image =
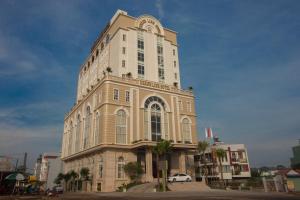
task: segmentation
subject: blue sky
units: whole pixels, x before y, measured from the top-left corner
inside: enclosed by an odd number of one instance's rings
[[[193,86],[195,91],[199,138],[204,138],[204,127],[212,127],[222,140],[228,143],[243,143],[247,145],[251,166],[257,166],[281,164],[288,165],[292,146],[296,145],[299,138],[300,122],[300,38],[300,0],[270,0],[232,1],[228,0],[200,1],[166,1],[162,0],[152,1],[97,1],[87,0],[43,1],[25,1],[1,0],[0,5],[0,154],[11,155],[19,158],[25,150],[29,153],[30,167],[39,153],[60,150],[64,114],[71,108],[75,100],[78,69],[88,54],[91,46],[98,34],[118,9],[126,10],[130,16],[149,14],[161,20],[162,25],[178,32],[181,78],[183,87]]]

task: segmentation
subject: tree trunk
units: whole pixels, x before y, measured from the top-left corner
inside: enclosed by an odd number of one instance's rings
[[[156,157],[156,166],[157,170],[156,168],[157,172],[156,171],[157,174],[158,188],[159,190],[160,186],[160,181],[159,166],[159,156],[157,152]]]
[[[219,157],[220,168],[221,178],[223,185],[224,186],[223,172],[222,163],[220,158]]]
[[[163,172],[163,191],[166,192],[166,164],[167,160],[166,159],[166,155],[164,155],[164,159]]]

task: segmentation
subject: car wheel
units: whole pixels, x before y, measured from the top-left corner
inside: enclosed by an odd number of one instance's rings
[[[191,181],[188,177],[186,180],[186,182],[190,182]]]
[[[176,178],[173,178],[173,182],[176,182]]]

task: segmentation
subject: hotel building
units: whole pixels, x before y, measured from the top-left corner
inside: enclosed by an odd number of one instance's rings
[[[142,178],[143,182],[150,182],[157,177],[156,170],[156,163],[153,157],[152,149],[160,139],[172,140],[173,150],[168,156],[169,175],[177,172],[186,173],[194,176],[194,166],[193,155],[197,142],[195,105],[193,91],[181,89],[178,53],[177,32],[163,27],[157,19],[149,15],[143,15],[137,18],[130,16],[124,11],[118,10],[95,41],[87,58],[80,68],[78,79],[77,98],[75,105],[65,117],[62,147],[62,159],[64,163],[64,173],[74,169],[78,174],[81,168],[86,167],[90,169],[91,179],[87,187],[87,191],[115,191],[121,185],[130,181],[122,167],[129,162],[140,162],[145,172]]]

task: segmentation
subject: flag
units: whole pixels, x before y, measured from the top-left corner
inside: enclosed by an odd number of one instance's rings
[[[213,134],[211,128],[205,128],[205,134],[206,138],[213,138]]]

